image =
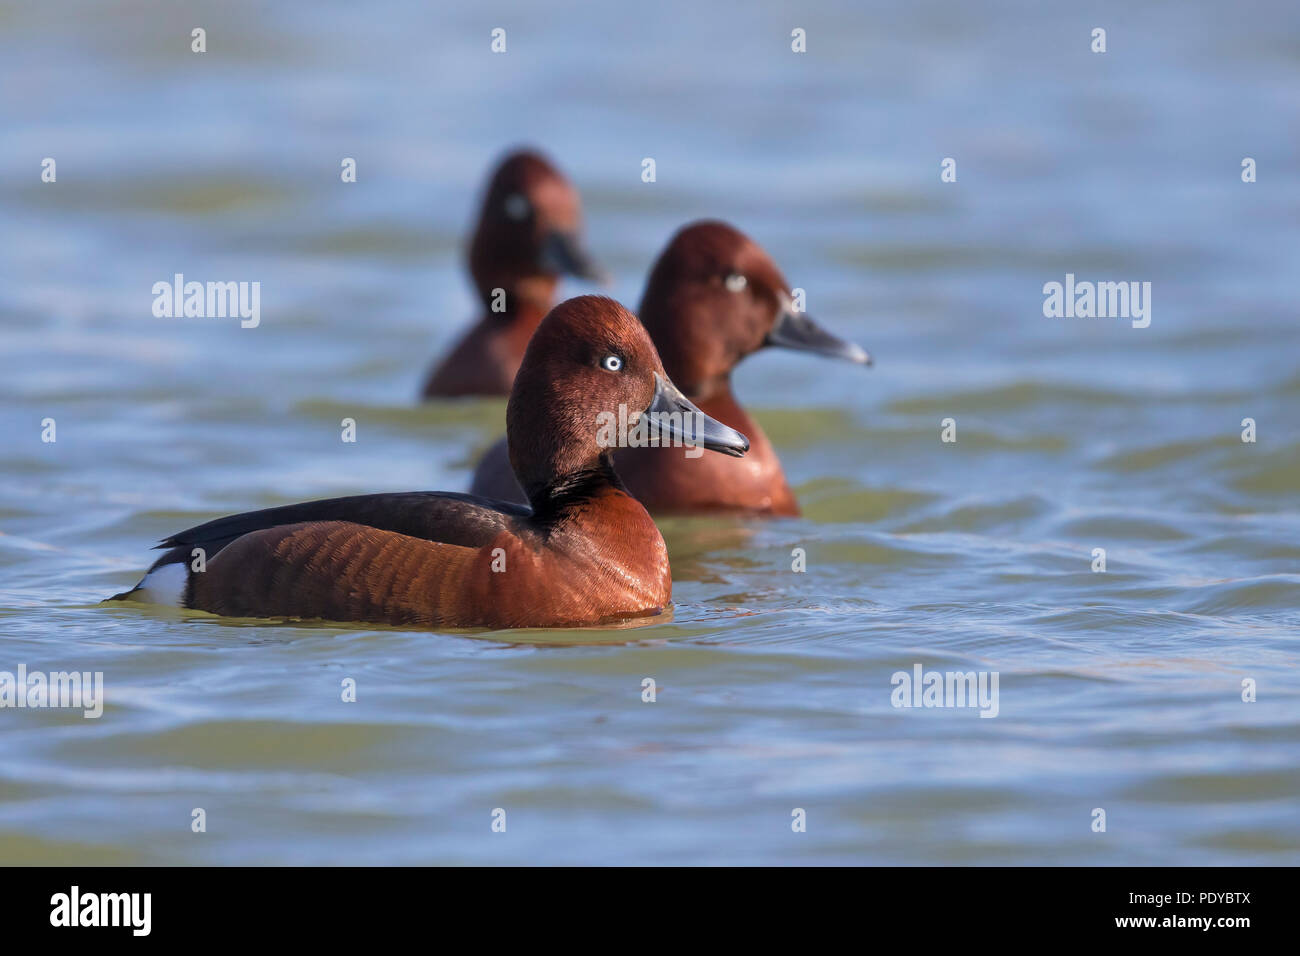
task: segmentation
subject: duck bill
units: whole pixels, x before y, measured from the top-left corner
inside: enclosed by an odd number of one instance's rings
[[[735,457],[742,457],[750,448],[750,442],[746,436],[704,413],[684,396],[668,379],[656,373],[654,398],[647,411],[652,427],[656,431],[661,445],[668,445],[673,439],[689,447],[700,447]]]
[[[608,281],[606,273],[592,258],[583,247],[576,232],[559,230],[552,230],[543,237],[539,258],[539,265],[547,271],[559,274],[564,274],[600,282]]]
[[[767,345],[812,353],[851,361],[868,367],[873,363],[870,354],[856,344],[840,338],[825,330],[806,314],[795,312],[787,303],[765,341]]]

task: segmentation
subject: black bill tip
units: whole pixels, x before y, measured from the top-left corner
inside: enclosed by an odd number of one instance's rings
[[[846,360],[868,367],[874,364],[871,355],[855,343],[842,339],[826,330],[807,315],[785,307],[766,339],[767,345],[812,353]]]

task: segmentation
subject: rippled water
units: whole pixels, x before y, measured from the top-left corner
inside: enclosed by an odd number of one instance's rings
[[[61,3],[0,2],[0,160],[3,476],[0,480],[0,668],[103,670],[108,703],[97,721],[66,711],[0,710],[0,862],[415,863],[1294,863],[1300,853],[1300,370],[1295,278],[1300,200],[1300,10],[1288,3],[1039,4],[745,5],[743,16],[673,1],[630,18],[569,3],[436,11],[430,5]],[[486,166],[516,142],[548,149],[584,191],[591,244],[615,274],[614,295],[635,305],[647,265],[677,225],[700,215],[727,217],[767,246],[821,321],[873,350],[874,370],[773,353],[749,360],[736,382],[782,455],[806,512],[798,521],[665,521],[677,601],[672,619],[634,630],[457,634],[264,624],[97,602],[136,581],[158,537],[217,515],[332,494],[465,486],[474,457],[501,429],[501,402],[417,408],[412,401],[425,366],[473,312],[459,249]],[[150,287],[173,275],[262,282],[262,326],[152,317]],[[1044,318],[1042,285],[1065,277],[1152,282],[1152,323]],[[892,674],[922,669],[998,672],[1000,713],[892,707]],[[340,157],[358,158],[359,183],[339,183]],[[488,54],[491,27],[508,29],[508,54]],[[208,29],[208,54],[188,52],[192,27]],[[1107,27],[1109,53],[1089,52],[1092,27]],[[808,30],[808,54],[788,52],[792,27]],[[342,417],[359,422],[355,446],[338,441]],[[658,182],[640,182],[642,157],[656,157]],[[939,182],[942,158],[957,159],[958,182]],[[45,156],[57,159],[57,184],[38,181]],[[1258,183],[1240,181],[1245,156],[1258,161]],[[40,441],[43,418],[57,420],[57,443]],[[358,702],[340,702],[343,679],[356,679]],[[490,832],[493,809],[507,811],[507,833]],[[792,809],[807,811],[807,833],[791,832]],[[191,833],[191,810],[202,807],[208,832]],[[940,441],[942,419],[956,420],[957,442]],[[792,549],[805,549],[807,573],[791,572]]]

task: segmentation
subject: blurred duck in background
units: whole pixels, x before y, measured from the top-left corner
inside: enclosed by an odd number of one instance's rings
[[[581,239],[581,208],[577,190],[547,159],[530,149],[510,153],[497,168],[489,183],[469,251],[469,268],[485,313],[435,365],[423,386],[422,398],[508,395],[531,335],[554,304],[555,292],[561,274],[602,281],[604,274],[586,252]]]

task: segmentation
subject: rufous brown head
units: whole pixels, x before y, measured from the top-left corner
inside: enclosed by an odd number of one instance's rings
[[[685,443],[739,457],[749,450],[748,438],[699,411],[671,382],[644,327],[635,316],[609,297],[586,295],[567,300],[553,308],[533,334],[513,386],[507,408],[507,432],[511,464],[521,485],[536,509],[554,490],[593,474],[611,473],[611,456],[618,444],[611,444],[608,424],[621,418],[634,421],[648,411],[647,422],[662,443]]]
[[[818,353],[869,365],[872,361],[865,350],[826,331],[794,306],[792,292],[783,274],[762,247],[728,223],[703,219],[679,229],[655,263],[638,312],[659,351],[665,367],[686,393],[698,400],[706,399],[718,387],[724,386],[732,369],[746,356],[768,345]]]
[[[490,302],[497,287],[505,290],[507,310],[512,312],[522,303],[548,309],[560,274],[596,279],[604,276],[583,247],[581,205],[577,190],[557,168],[536,151],[522,150],[508,154],[495,170],[484,197],[469,254],[471,272],[483,301]]]

